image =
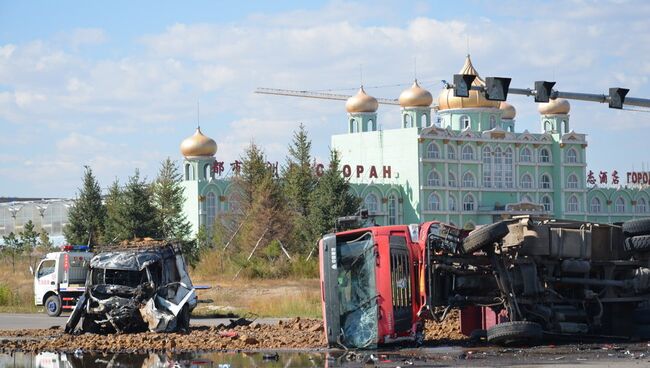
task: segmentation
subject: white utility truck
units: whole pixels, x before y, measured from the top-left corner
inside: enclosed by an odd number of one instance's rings
[[[67,245],[61,247],[62,251],[49,253],[41,260],[34,274],[34,287],[35,305],[39,306],[44,305],[46,313],[50,316],[59,316],[64,309],[71,310],[75,307],[77,300],[84,292],[87,272],[92,255],[87,246]]]

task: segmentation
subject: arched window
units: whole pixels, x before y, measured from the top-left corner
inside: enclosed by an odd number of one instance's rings
[[[615,202],[615,212],[618,213],[624,213],[626,209],[625,208],[625,202],[623,198],[624,197],[618,197]]]
[[[206,164],[204,167],[204,175],[206,180],[211,180],[209,179],[213,178],[212,166],[210,164]]]
[[[483,186],[487,188],[492,187],[492,154],[490,148],[487,146],[485,146],[482,151],[483,173]]]
[[[529,148],[525,147],[526,148],[522,148],[520,152],[520,162],[531,162],[532,160],[531,150]]]
[[[427,158],[436,159],[440,158],[440,150],[438,146],[435,142],[431,142],[427,147]]]
[[[475,180],[473,174],[470,172],[466,172],[463,176],[463,187],[474,187],[475,185]]]
[[[497,120],[495,115],[490,115],[489,120],[489,125],[490,129],[494,129],[496,126],[496,122]]]
[[[530,189],[533,187],[533,183],[531,175],[530,175],[527,173],[521,176],[520,184],[521,188],[526,189]]]
[[[449,172],[448,175],[448,186],[451,187],[456,187],[457,185],[457,183],[455,175],[451,172]]]
[[[531,197],[527,195],[523,195],[521,198],[521,202],[528,203],[533,203],[533,201]]]
[[[552,211],[552,201],[550,197],[546,195],[544,196],[543,196],[541,200],[541,204],[544,206],[544,210],[548,212]]]
[[[407,128],[411,128],[413,124],[411,115],[407,114],[405,115],[404,116],[404,127]]]
[[[465,160],[474,160],[474,151],[472,147],[468,144],[462,148],[462,159]]]
[[[469,116],[467,115],[462,115],[460,118],[460,124],[462,128],[462,129],[469,128],[471,124],[471,120]]]
[[[545,189],[550,189],[551,187],[551,179],[549,175],[547,174],[542,174],[541,178],[540,179],[540,188]]]
[[[456,158],[456,151],[454,147],[450,145],[448,145],[446,146],[447,152],[447,158],[451,160],[455,160]]]
[[[513,152],[509,146],[505,151],[504,156],[504,162],[503,169],[505,185],[506,188],[514,188],[513,173],[513,165],[514,167]]]
[[[378,212],[378,197],[373,193],[369,193],[365,198],[364,203],[366,208],[369,212],[370,213],[374,213]]]
[[[474,211],[475,205],[475,201],[473,195],[469,194],[466,194],[463,200],[463,210],[466,211]]]
[[[449,211],[456,211],[457,209],[456,204],[456,200],[454,196],[453,195],[449,195],[448,200],[448,207]]]
[[[544,130],[547,131],[551,131],[552,127],[552,125],[550,121],[546,120],[545,122],[544,120]]]
[[[207,212],[206,210],[207,218],[207,222],[206,227],[211,228],[212,227],[215,221],[216,213],[216,196],[213,192],[209,192],[206,197],[206,202]]]
[[[567,179],[567,188],[572,189],[578,189],[578,179],[576,175],[575,174],[571,174]]]
[[[388,224],[391,225],[396,225],[398,222],[398,201],[397,196],[393,193],[391,193],[388,198]]]
[[[440,186],[440,177],[438,173],[435,170],[431,170],[429,174],[427,180],[427,185],[430,186]]]
[[[369,120],[368,123],[368,131],[374,131],[376,130],[375,126],[375,122],[373,120]]]
[[[543,148],[540,150],[540,154],[539,161],[543,163],[547,163],[550,162],[550,154],[548,149],[547,148]]]
[[[647,202],[644,198],[640,198],[637,200],[636,207],[636,212],[639,213],[646,213],[647,211]]]
[[[495,188],[503,188],[504,170],[503,154],[500,147],[497,147],[494,152],[493,165],[493,183]]]
[[[351,122],[351,131],[354,132],[358,132],[358,123],[356,119],[353,119]]]
[[[426,127],[430,125],[428,121],[428,117],[427,114],[423,114],[421,117],[421,125],[422,127]]]
[[[593,213],[600,213],[602,209],[600,199],[596,197],[593,197],[590,204],[590,212]]]
[[[566,162],[569,163],[577,163],[578,161],[576,149],[572,148],[568,150],[566,154]]]
[[[440,209],[440,197],[435,193],[431,193],[428,198],[428,209],[431,211],[439,211]]]
[[[566,211],[569,212],[578,212],[579,210],[579,205],[577,197],[574,195],[573,195],[569,197],[569,198],[566,205]]]
[[[190,179],[191,173],[191,169],[192,169],[190,164],[188,163],[186,163],[185,166],[185,180],[192,180]]]

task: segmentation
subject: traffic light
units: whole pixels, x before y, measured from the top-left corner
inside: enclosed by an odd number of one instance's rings
[[[512,78],[498,77],[486,77],[485,95],[486,99],[490,100],[501,101],[505,101],[507,97],[508,93],[509,86]]]
[[[534,98],[535,102],[549,102],[550,96],[551,98],[552,89],[556,82],[542,81],[535,81],[535,89],[536,93]]]
[[[469,93],[471,86],[473,82],[476,77],[475,75],[459,74],[454,74],[454,96],[459,97],[469,97]]]
[[[609,88],[609,108],[622,109],[624,101],[626,96],[630,89],[622,88]]]

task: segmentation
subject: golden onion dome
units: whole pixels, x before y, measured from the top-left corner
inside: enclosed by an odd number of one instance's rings
[[[502,101],[499,108],[502,112],[502,119],[514,119],[516,115],[516,110],[514,106],[504,101]]]
[[[197,127],[195,133],[191,136],[183,140],[180,146],[180,150],[182,154],[186,157],[205,156],[214,156],[217,151],[217,146],[216,142],[212,139],[206,136],[201,132],[200,127]]]
[[[400,94],[399,99],[399,103],[401,107],[427,107],[431,105],[433,101],[433,98],[430,92],[420,87],[416,79],[411,87],[405,90]]]
[[[568,100],[561,98],[555,98],[557,99],[552,99],[547,103],[538,103],[538,109],[539,113],[543,115],[566,114],[570,113],[570,104]]]
[[[458,97],[454,96],[453,89],[444,89],[440,94],[438,98],[439,110],[466,108],[499,108],[500,104],[500,101],[493,101],[486,99],[481,91],[475,90],[469,90],[469,97]],[[471,85],[475,86],[485,86],[485,82],[480,77],[473,65],[471,61],[470,55],[467,55],[464,65],[458,74],[476,75],[476,77]]]
[[[351,113],[364,112],[376,112],[378,108],[378,102],[374,97],[367,95],[362,85],[357,94],[348,98],[345,105],[347,112]]]

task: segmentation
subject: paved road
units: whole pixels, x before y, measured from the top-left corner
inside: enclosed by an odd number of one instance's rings
[[[43,313],[25,314],[0,313],[0,329],[26,329],[49,328],[53,326],[64,326],[67,321],[68,317],[66,314],[59,317],[49,317]],[[191,321],[192,325],[201,325],[214,326],[220,324],[226,324],[230,323],[230,318],[193,318]],[[277,318],[262,318],[255,321],[266,324],[275,324],[281,319]]]

